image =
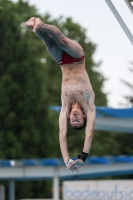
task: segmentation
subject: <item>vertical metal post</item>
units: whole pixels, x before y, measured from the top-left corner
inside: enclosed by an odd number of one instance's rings
[[[0,200],[5,200],[5,186],[4,185],[0,185]]]
[[[133,44],[133,37],[131,33],[126,25],[119,14],[110,0],[105,0],[105,1],[114,15],[121,26],[123,30],[132,44]]]
[[[15,181],[13,180],[9,180],[8,183],[8,200],[15,200]]]
[[[59,179],[58,170],[56,167],[54,170],[53,184],[53,200],[59,200]]]
[[[133,7],[129,1],[130,0],[125,0],[126,3],[128,7],[132,13],[133,15]]]

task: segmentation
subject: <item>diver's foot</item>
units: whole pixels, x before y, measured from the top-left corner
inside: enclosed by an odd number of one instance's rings
[[[45,34],[46,34],[44,30],[44,23],[39,19],[41,18],[37,18],[34,17],[30,18],[30,20],[28,20],[25,24],[26,27],[32,29],[33,31],[34,32],[35,32],[38,37],[43,40],[45,38]]]
[[[33,29],[35,25],[35,21],[36,19],[37,18],[33,17],[29,19],[25,24],[26,27],[32,29]]]
[[[41,18],[35,18],[35,24],[33,28],[33,32],[37,32],[35,33],[43,31],[43,27],[44,23],[39,19]]]

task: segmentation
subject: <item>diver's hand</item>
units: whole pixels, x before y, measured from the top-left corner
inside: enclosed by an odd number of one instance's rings
[[[71,158],[69,164],[65,165],[67,166],[67,169],[69,169],[74,172],[74,171],[79,172],[80,172],[82,167],[84,163],[81,159],[73,160]]]
[[[75,160],[69,159],[67,163],[66,164],[67,169],[72,170],[70,171],[74,172],[77,171],[75,172],[80,172],[80,170],[78,166],[76,166],[76,164],[78,160]]]

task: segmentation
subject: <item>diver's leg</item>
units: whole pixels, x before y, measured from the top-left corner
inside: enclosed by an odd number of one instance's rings
[[[59,62],[61,60],[63,51],[62,50],[57,44],[55,41],[55,38],[54,38],[46,31],[44,27],[44,23],[38,18],[33,17],[25,23],[26,27],[32,29],[41,40],[42,38],[42,40],[46,46],[47,49],[52,58],[57,62]]]
[[[38,23],[33,27],[33,31],[39,36],[39,31],[41,31],[47,33],[54,41],[62,51],[65,51],[70,55],[75,58],[79,58],[83,56],[84,54],[83,50],[79,43],[64,36],[60,30],[55,26],[43,23],[39,18],[36,18],[36,19]]]
[[[46,46],[49,47],[53,41],[53,38],[45,31],[44,30],[42,27],[42,23],[40,19],[38,18],[33,17],[31,18],[25,23],[26,27],[32,29],[35,33],[34,28],[35,27],[39,26],[37,31],[36,32],[37,36],[41,39],[42,39]]]

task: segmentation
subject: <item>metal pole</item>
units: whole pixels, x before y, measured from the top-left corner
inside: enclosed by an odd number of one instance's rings
[[[54,170],[53,184],[53,200],[59,200],[59,181],[58,170],[56,167]]]
[[[8,183],[8,200],[15,200],[15,181],[13,180],[9,180]]]
[[[131,33],[126,25],[119,14],[110,0],[105,0],[105,1],[111,10],[114,15],[121,26],[123,30],[132,44],[133,44],[133,37]]]
[[[133,15],[133,7],[129,1],[130,0],[125,0],[126,3]]]
[[[0,185],[0,200],[5,200],[5,186],[4,185]]]

